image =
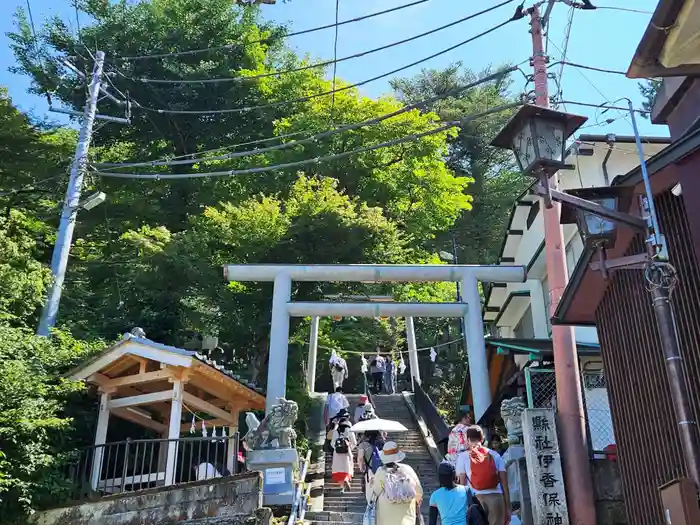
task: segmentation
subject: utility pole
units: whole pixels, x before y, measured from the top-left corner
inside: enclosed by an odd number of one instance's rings
[[[84,109],[82,125],[72,167],[68,186],[61,215],[59,228],[51,262],[52,282],[42,314],[37,334],[41,336],[50,336],[50,329],[55,326],[76,220],[84,176],[87,165],[87,157],[93,132],[93,127],[96,116],[97,104],[102,77],[105,54],[101,51],[96,51],[89,89],[89,95]]]
[[[583,405],[578,357],[573,326],[552,326],[552,340],[555,368],[558,424],[570,522],[577,525],[596,525],[595,504],[588,453],[585,412]],[[563,229],[560,223],[561,203],[554,203],[550,209],[542,205],[544,220],[546,265],[551,299],[550,317],[554,314],[568,282],[568,277]],[[548,22],[540,17],[539,3],[528,9],[533,47],[532,65],[534,69],[535,104],[542,107],[549,107],[547,64],[548,58],[545,54],[543,40],[543,27]],[[551,188],[556,190],[558,186],[557,176],[549,178]]]

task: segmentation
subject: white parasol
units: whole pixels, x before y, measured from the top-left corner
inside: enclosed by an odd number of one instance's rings
[[[372,431],[397,432],[405,432],[409,430],[402,424],[396,421],[377,418],[357,422],[350,429],[350,431],[357,433]]]

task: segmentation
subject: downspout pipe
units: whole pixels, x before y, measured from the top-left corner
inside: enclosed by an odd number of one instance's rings
[[[602,163],[602,168],[604,176],[605,185],[608,186],[610,185],[610,179],[609,174],[607,168],[607,163],[613,151],[616,140],[616,134],[607,134],[606,141],[608,145],[608,149]]]

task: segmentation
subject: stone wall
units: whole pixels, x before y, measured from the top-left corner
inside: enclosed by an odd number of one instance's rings
[[[258,471],[239,475],[145,490],[111,496],[74,506],[40,512],[32,518],[33,525],[168,525],[183,524],[191,520],[210,518],[207,522],[231,525],[269,525],[271,514],[268,509],[262,509],[262,475]]]
[[[622,490],[622,482],[619,470],[618,465],[615,461],[600,459],[591,460],[591,469],[593,480],[596,505],[597,525],[628,525],[628,521],[625,508]]]

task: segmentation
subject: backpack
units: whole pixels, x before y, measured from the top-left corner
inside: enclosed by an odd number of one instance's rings
[[[345,454],[349,452],[349,442],[346,437],[340,436],[342,437],[337,438],[335,442],[334,447],[335,452],[341,454]]]
[[[474,502],[468,506],[466,516],[466,525],[488,525],[488,519],[487,515],[485,511],[481,505],[477,500],[471,500]]]
[[[370,459],[365,461],[367,466],[372,472],[374,475],[378,469],[382,464],[379,453],[379,447],[375,444],[372,449]]]
[[[476,490],[487,490],[497,488],[500,482],[498,473],[495,462],[493,457],[486,448],[482,446],[472,448],[469,452],[470,470],[469,485]]]
[[[387,499],[391,503],[408,503],[412,501],[416,498],[417,494],[415,483],[407,474],[403,468],[397,467],[387,469],[386,474],[386,478],[384,486],[384,493]]]

